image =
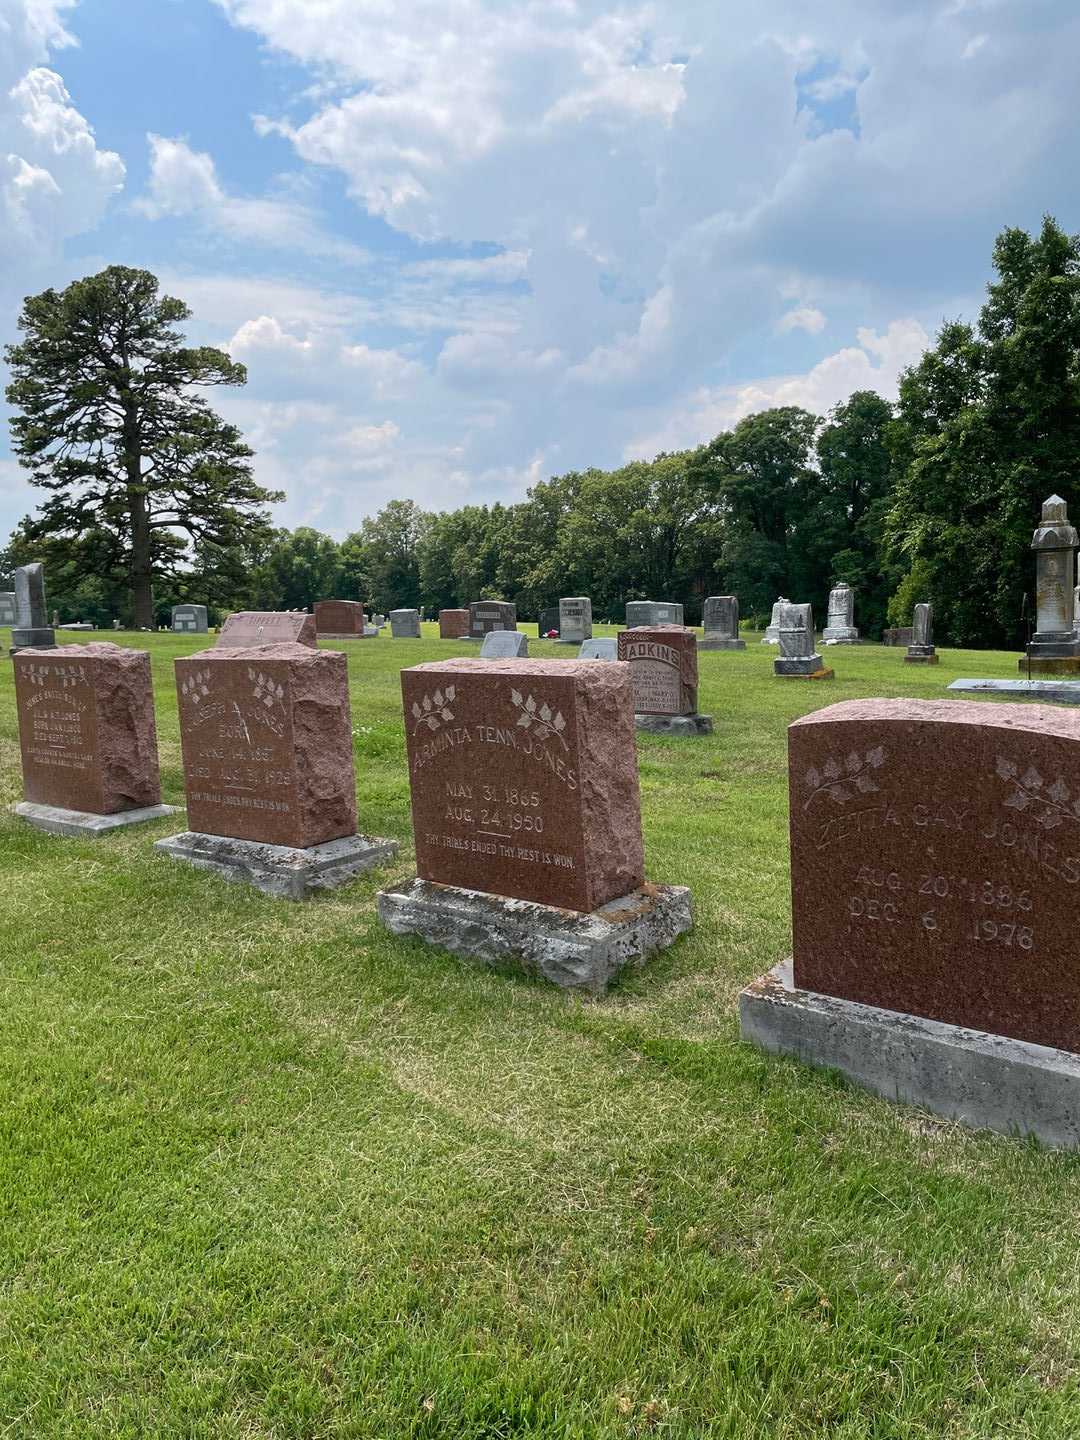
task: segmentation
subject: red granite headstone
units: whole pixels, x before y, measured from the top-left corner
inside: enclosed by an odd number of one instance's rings
[[[696,713],[698,678],[696,633],[685,626],[642,626],[618,633],[618,659],[629,663],[633,688],[635,713],[642,714],[687,715]]]
[[[460,639],[469,637],[470,631],[471,612],[467,609],[444,609],[439,611],[440,639]]]
[[[297,643],[316,648],[316,626],[314,616],[300,612],[236,612],[225,619],[215,643],[222,648],[247,648],[266,644]]]
[[[44,650],[23,649],[13,657],[25,798],[29,802],[105,816],[160,804],[159,768],[149,653],[102,642]]]
[[[791,857],[795,984],[800,988],[1080,1053],[1080,976],[1075,959],[1080,877],[1080,722],[1074,712],[1048,707],[949,701],[868,700],[841,703],[810,714],[789,727]]]
[[[625,668],[599,662],[457,659],[425,664],[401,671],[418,874],[424,879],[587,913],[643,884],[643,852],[630,678]]]
[[[356,833],[356,800],[346,656],[340,653],[288,643],[245,650],[212,649],[175,662],[189,827],[192,831],[303,848]]]
[[[363,637],[364,633],[365,617],[363,607],[359,602],[340,600],[323,600],[315,603],[314,608],[315,627],[319,636],[356,637]]]

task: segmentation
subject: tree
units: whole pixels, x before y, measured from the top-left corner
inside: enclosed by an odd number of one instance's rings
[[[304,610],[316,600],[334,598],[338,595],[341,566],[339,547],[332,538],[310,527],[298,527],[295,531],[279,530],[255,576],[255,601],[257,608]]]
[[[1036,238],[1019,229],[1004,230],[994,245],[995,273],[976,331],[957,323],[944,327],[933,350],[902,377],[895,447],[904,467],[887,521],[890,546],[909,568],[921,567],[939,635],[957,644],[1017,644],[1022,637],[1020,615],[1034,583],[1030,543],[1043,500],[1056,491],[1076,511],[1080,490],[1080,239],[1067,234],[1048,216]]]
[[[50,493],[27,531],[32,539],[51,538],[75,548],[89,531],[96,532],[112,567],[122,566],[129,578],[136,626],[153,626],[153,579],[173,573],[177,563],[176,535],[226,550],[240,544],[251,529],[269,523],[260,506],[283,497],[256,485],[249,462],[252,453],[236,428],[213,413],[199,389],[246,382],[246,370],[218,349],[184,346],[177,325],[191,317],[183,301],[158,294],[158,280],[147,271],[112,265],[98,274],[75,282],[59,293],[51,288],[26,300],[18,324],[25,338],[4,350],[12,377],[5,396],[16,413],[11,420],[13,448],[36,486]]]
[[[395,608],[415,608],[420,602],[420,580],[418,550],[429,517],[411,500],[392,500],[376,516],[365,518],[359,531],[347,536],[339,549],[344,585],[348,593],[345,597],[373,603],[378,610],[386,613]]]

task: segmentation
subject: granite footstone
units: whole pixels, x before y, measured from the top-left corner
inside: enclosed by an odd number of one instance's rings
[[[141,807],[105,815],[24,801],[12,806],[12,812],[35,828],[47,833],[70,838],[93,839],[135,825],[170,816],[179,812],[180,807],[164,804]]]
[[[247,648],[271,644],[294,643],[316,648],[317,636],[314,616],[301,612],[284,611],[279,612],[243,611],[230,614],[221,625],[215,645],[223,649]]]
[[[967,693],[976,692],[999,695],[1006,699],[1032,700],[1071,705],[1080,705],[1080,681],[1056,680],[1045,678],[1029,680],[1009,680],[993,678],[958,678],[948,685],[948,690]]]
[[[154,849],[166,856],[215,873],[225,880],[246,883],[274,898],[301,901],[343,885],[365,871],[393,860],[399,848],[396,841],[355,834],[304,847],[278,845],[189,830],[157,842]]]
[[[523,632],[513,631],[491,631],[483,637],[480,654],[482,659],[528,658],[528,638]]]
[[[617,638],[612,636],[595,637],[582,643],[577,658],[583,660],[617,661],[618,657],[618,645]]]

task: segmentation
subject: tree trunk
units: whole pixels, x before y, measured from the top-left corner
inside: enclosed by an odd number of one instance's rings
[[[131,529],[131,575],[135,629],[154,630],[152,582],[152,560],[150,520],[142,472],[141,438],[137,405],[127,387],[127,358],[125,354],[124,359],[125,386],[121,398],[124,414],[124,463],[127,474],[127,492]]]

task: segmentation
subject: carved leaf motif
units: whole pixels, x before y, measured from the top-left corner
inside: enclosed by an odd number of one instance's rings
[[[416,719],[420,719],[422,715],[421,709],[418,703],[414,701],[411,707],[413,715]]]
[[[511,701],[514,706],[520,708],[523,703],[523,698],[520,691],[516,689],[511,689]]]
[[[849,775],[854,775],[862,768],[863,762],[857,751],[851,751],[846,758],[846,764]]]
[[[553,721],[553,725],[556,732],[562,732],[566,726],[566,722],[561,712],[557,712]]]
[[[545,723],[550,721],[552,713],[549,706],[545,703],[543,703],[539,711],[540,717]]]
[[[851,798],[849,793],[841,784],[834,784],[829,787],[827,792],[836,804],[844,804]]]
[[[432,705],[430,697],[425,694],[423,698],[422,705],[425,712],[430,712]]]
[[[527,728],[531,726],[533,718],[528,712],[523,710],[517,721],[517,726]]]
[[[804,777],[805,782],[808,787],[814,790],[818,788],[821,780],[821,776],[816,767],[811,767],[807,771]]]
[[[884,747],[879,746],[867,751],[866,758],[868,765],[875,769],[880,768],[884,762],[885,758],[885,754]]]
[[[1014,808],[1018,810],[1023,810],[1027,808],[1030,802],[1030,798],[1023,790],[1016,790],[1004,799],[1004,805],[1009,808]]]
[[[456,696],[456,688],[453,686],[448,686],[445,690],[445,699],[448,704],[452,702]]]
[[[823,773],[825,777],[831,780],[839,779],[841,772],[840,768],[835,760],[830,758],[823,767]]]
[[[860,793],[866,793],[877,792],[879,788],[870,775],[864,772],[857,777],[855,781],[856,787]]]
[[[1059,812],[1052,810],[1046,810],[1041,816],[1037,817],[1040,824],[1046,829],[1052,829],[1057,827],[1063,823],[1063,817]]]
[[[1015,763],[1003,757],[998,756],[996,762],[996,772],[1001,779],[1009,780],[1014,778],[1017,773],[1017,767]]]
[[[535,714],[537,706],[534,699],[531,694],[525,699],[525,708],[529,713],[531,715]]]
[[[441,712],[441,717],[445,723],[453,720],[453,715],[449,708],[443,708]]]
[[[436,689],[433,694],[433,702],[436,709],[441,709],[443,705],[443,696],[440,689]]]
[[[1043,779],[1037,770],[1032,766],[1026,771],[1021,780],[1021,782],[1026,790],[1040,790],[1043,784]]]
[[[1049,789],[1047,793],[1049,797],[1059,805],[1064,805],[1069,801],[1070,795],[1069,789],[1064,783],[1062,778],[1058,777]]]

